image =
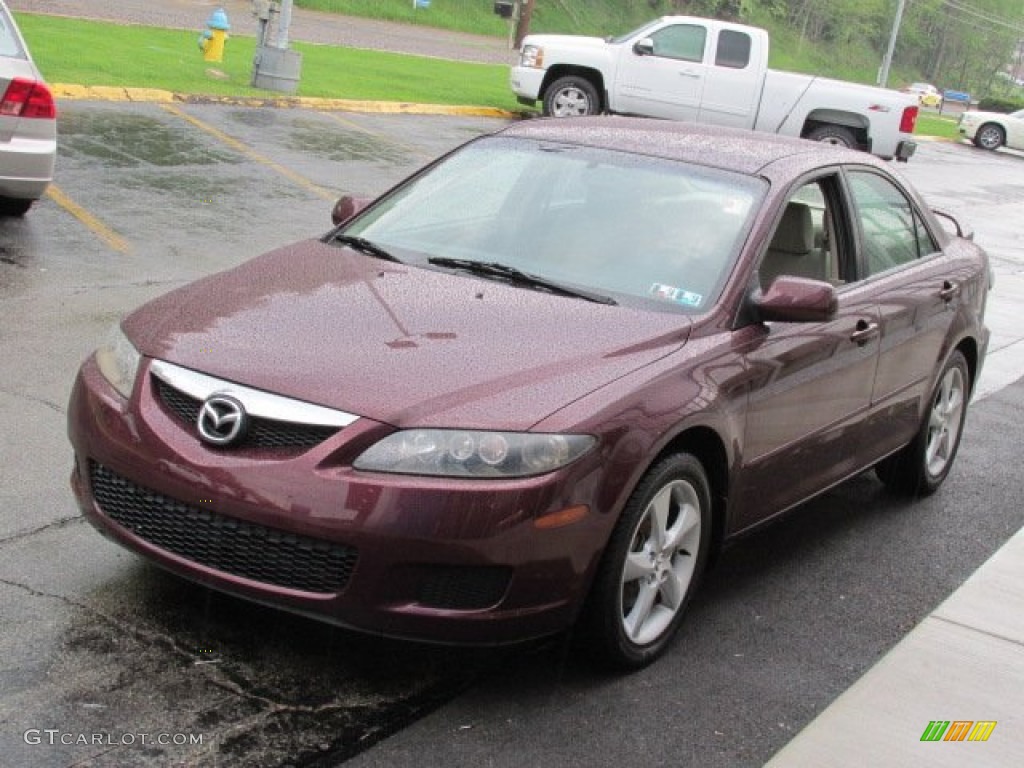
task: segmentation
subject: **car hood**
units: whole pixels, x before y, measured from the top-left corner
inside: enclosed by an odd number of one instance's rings
[[[606,40],[599,37],[593,37],[569,35],[545,34],[531,35],[524,39],[523,45],[534,45],[542,47],[560,47],[569,46],[574,48],[587,47],[601,48],[607,45]]]
[[[398,426],[440,426],[454,424],[468,428],[526,429],[566,404],[681,347],[692,325],[685,316],[588,302],[466,276],[379,260],[318,241],[307,241],[266,254],[232,270],[208,277],[149,303],[126,318],[122,327],[141,353],[237,383],[342,410]]]

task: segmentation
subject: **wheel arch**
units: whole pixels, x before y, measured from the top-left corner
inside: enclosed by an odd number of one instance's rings
[[[806,138],[811,132],[820,127],[830,125],[841,126],[852,131],[858,143],[863,146],[868,146],[870,142],[869,128],[871,122],[864,116],[856,113],[830,109],[819,109],[810,111],[805,118],[800,134],[801,138]]]
[[[954,349],[960,351],[965,357],[968,367],[970,392],[973,394],[977,381],[979,370],[980,358],[977,340],[972,337],[966,337],[958,343]]]
[[[649,466],[654,466],[667,455],[684,452],[692,454],[702,465],[707,475],[712,495],[712,538],[709,553],[709,565],[713,564],[724,540],[726,527],[728,491],[730,471],[729,454],[721,435],[709,426],[694,426],[684,430],[665,445],[656,457],[652,459]]]
[[[599,70],[593,68],[575,65],[563,64],[557,64],[548,69],[540,89],[540,96],[542,101],[550,85],[562,77],[571,76],[582,77],[590,82],[597,92],[601,111],[607,109],[607,96],[602,74]]]

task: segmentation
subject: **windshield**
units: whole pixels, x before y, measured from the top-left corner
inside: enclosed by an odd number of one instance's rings
[[[659,18],[649,22],[631,31],[621,35],[607,38],[607,42],[613,44],[620,44],[640,34],[661,24],[663,20]]]
[[[765,186],[760,180],[627,153],[501,137],[493,137],[472,143],[374,205],[343,230],[345,235],[363,238],[406,262],[427,266],[430,259],[463,259],[511,267],[544,279],[614,297],[617,302],[644,302],[690,311],[706,311],[729,272]]]

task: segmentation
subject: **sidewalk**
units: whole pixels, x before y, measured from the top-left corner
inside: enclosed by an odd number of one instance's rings
[[[941,605],[769,761],[767,768],[907,768],[911,766],[1009,768],[1024,765],[1024,529],[1020,530]],[[291,33],[294,40],[499,64],[509,64],[514,59],[504,40],[313,12],[295,8]],[[89,17],[125,23],[200,29],[214,7],[225,7],[236,35],[256,34],[248,0],[89,0],[8,0],[12,10]],[[1024,305],[1024,271],[1000,277],[1000,299],[990,303],[988,318],[994,334],[977,396],[988,396],[1024,375],[1024,334],[1018,321],[1020,307]],[[996,722],[986,742],[921,740],[932,721],[952,722],[946,736],[957,735],[957,722]]]

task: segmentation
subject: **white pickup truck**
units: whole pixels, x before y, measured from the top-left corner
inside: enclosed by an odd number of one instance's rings
[[[628,34],[608,39],[555,35],[528,35],[522,42],[518,64],[511,69],[510,84],[520,103],[533,106],[540,99],[545,115],[558,117],[610,113],[620,113],[731,126],[808,138],[863,149],[884,158],[906,161],[917,149],[912,137],[918,111],[917,97],[887,89],[768,69],[769,43],[767,31],[759,28],[704,18],[668,16],[653,21]]]

